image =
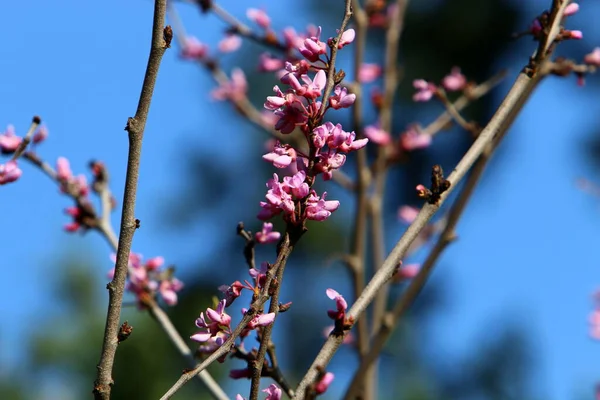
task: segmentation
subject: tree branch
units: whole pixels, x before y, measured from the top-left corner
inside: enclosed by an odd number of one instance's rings
[[[440,197],[438,202],[425,204],[414,221],[397,243],[380,268],[360,296],[347,313],[347,318],[357,320],[372,301],[380,289],[394,274],[399,263],[412,243],[427,225],[429,221],[471,167],[491,143],[507,130],[542,75],[543,68],[533,70],[526,68],[518,76],[511,89],[488,124],[483,130],[447,179],[451,185]],[[319,373],[319,369],[325,368],[332,358],[343,340],[343,336],[330,335],[311,366],[298,386],[295,398],[303,399],[308,386],[313,383]],[[561,22],[564,11],[564,4],[561,4],[559,12],[553,14],[552,26]],[[545,62],[552,53],[548,51],[542,61]],[[549,38],[547,43],[553,43],[554,38]]]
[[[135,206],[143,135],[161,60],[164,53],[169,46],[172,36],[171,27],[164,27],[167,0],[156,0],[154,4],[154,12],[151,47],[143,84],[135,116],[128,120],[126,129],[129,137],[129,149],[121,223],[114,278],[107,286],[109,293],[109,302],[101,355],[98,367],[97,379],[94,383],[93,393],[96,399],[109,399],[113,382],[112,377],[112,370],[118,343],[119,323],[123,296],[128,270],[128,264],[134,232],[137,226],[135,218]]]

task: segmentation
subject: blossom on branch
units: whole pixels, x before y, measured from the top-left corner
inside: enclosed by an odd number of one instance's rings
[[[192,60],[199,60],[203,58],[207,55],[208,51],[208,46],[201,42],[194,36],[189,36],[183,39],[183,45],[180,52],[180,56],[185,59]]]
[[[262,231],[255,234],[256,242],[264,244],[277,242],[281,238],[281,233],[277,232],[278,231],[273,231],[273,224],[265,222],[263,225]]]
[[[591,53],[587,54],[584,58],[584,63],[598,67],[600,67],[600,47],[596,47]]]
[[[232,34],[228,34],[219,42],[218,47],[219,51],[223,53],[230,53],[235,51],[239,49],[242,43],[242,39],[237,35]]]
[[[234,68],[231,74],[231,79],[221,84],[218,88],[214,89],[211,93],[212,98],[216,100],[225,100],[238,101],[244,99],[248,88],[246,78],[244,72],[238,68]]]
[[[17,180],[22,175],[22,171],[18,167],[16,161],[11,160],[4,164],[0,164],[0,185],[8,184]]]
[[[442,81],[442,85],[446,90],[451,91],[459,91],[464,89],[467,83],[467,79],[461,72],[460,67],[453,67],[450,74],[445,76]]]
[[[0,152],[3,154],[11,154],[15,152],[21,143],[23,139],[19,136],[16,135],[14,125],[8,125],[5,131],[0,134]]]
[[[249,8],[246,13],[247,18],[254,22],[258,25],[264,29],[270,29],[271,20],[267,13],[262,10],[251,8]]]
[[[144,262],[141,254],[131,253],[128,262],[128,278],[126,290],[135,295],[140,309],[145,308],[149,299],[154,298],[158,292],[166,304],[172,306],[177,304],[178,298],[177,294],[183,287],[183,283],[173,276],[174,268],[172,267],[160,271],[160,269],[164,263],[164,257],[156,257],[149,259]],[[111,269],[108,274],[109,279],[113,279],[115,270]],[[111,260],[116,263],[116,254],[111,254]]]
[[[425,80],[421,79],[413,80],[413,87],[418,90],[413,96],[413,101],[420,102],[426,102],[430,100],[437,91],[437,86]]]
[[[323,376],[316,384],[314,388],[317,395],[324,393],[328,388],[333,381],[334,379],[334,374],[330,372],[326,372]]]

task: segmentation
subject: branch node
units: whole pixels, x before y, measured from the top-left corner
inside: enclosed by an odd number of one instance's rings
[[[169,48],[171,47],[171,43],[173,36],[173,31],[170,25],[168,25],[164,28],[163,33],[163,37],[165,41],[165,48]]]
[[[451,185],[450,181],[444,178],[443,170],[440,165],[434,165],[432,168],[431,183],[431,187],[429,190],[422,185],[418,185],[417,188],[419,197],[425,199],[428,203],[433,205],[437,205],[440,200],[441,196],[445,191],[449,189]]]
[[[125,321],[121,326],[119,330],[118,337],[118,343],[120,343],[126,340],[131,334],[133,330],[133,326],[129,325],[127,321]]]

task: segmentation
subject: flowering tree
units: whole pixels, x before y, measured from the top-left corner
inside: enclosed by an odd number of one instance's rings
[[[582,32],[565,28],[569,16],[576,13],[580,6],[567,0],[555,0],[522,32],[537,43],[530,58],[522,62],[522,70],[490,121],[470,121],[462,114],[463,109],[489,92],[505,76],[501,72],[480,83],[466,77],[457,66],[438,82],[419,78],[413,81],[413,102],[439,101],[445,111],[430,125],[409,124],[399,135],[393,135],[394,98],[401,82],[398,64],[398,51],[408,2],[354,1],[339,2],[339,27],[309,27],[301,34],[290,27],[276,33],[265,10],[249,9],[246,17],[256,26],[251,29],[212,1],[193,2],[203,13],[215,13],[230,26],[218,47],[220,54],[235,51],[247,40],[256,42],[268,50],[257,58],[260,71],[275,75],[279,81],[260,109],[248,99],[249,87],[244,70],[235,67],[229,75],[219,66],[219,60],[201,40],[187,35],[175,7],[164,0],[155,1],[151,49],[136,114],[127,121],[129,152],[124,196],[121,202],[112,196],[107,166],[98,161],[90,162],[91,184],[84,175],[74,176],[67,158],[59,157],[54,166],[42,159],[37,148],[49,134],[36,115],[27,133],[19,137],[11,126],[0,137],[0,149],[9,158],[0,165],[0,185],[27,184],[19,165],[29,161],[50,178],[74,203],[65,210],[70,219],[64,229],[69,232],[95,231],[104,237],[115,254],[109,276],[109,300],[98,371],[93,390],[95,398],[110,399],[113,382],[112,370],[119,345],[132,334],[133,327],[121,319],[121,312],[125,291],[134,296],[137,307],[153,316],[190,366],[170,388],[165,387],[164,399],[172,397],[190,380],[198,376],[215,399],[230,398],[206,369],[214,362],[226,363],[230,357],[244,361],[244,368],[230,370],[230,377],[251,379],[250,392],[236,398],[314,398],[326,392],[336,375],[327,366],[342,345],[353,346],[359,361],[344,398],[373,398],[385,390],[377,387],[377,362],[388,338],[424,286],[441,253],[454,239],[456,225],[488,162],[534,89],[547,77],[575,75],[580,85],[600,64],[600,47],[576,61],[554,55],[559,43],[582,38]],[[134,233],[142,225],[135,215],[136,195],[144,131],[161,59],[176,41],[183,59],[200,64],[219,85],[211,94],[214,99],[230,102],[236,111],[272,136],[266,152],[256,155],[273,166],[272,178],[267,181],[264,198],[247,218],[261,220],[261,229],[253,233],[240,225],[236,226],[248,271],[233,269],[231,279],[219,287],[221,298],[194,317],[197,331],[186,342],[161,306],[175,306],[184,284],[159,256],[145,260],[131,249]],[[299,381],[292,383],[278,363],[272,328],[300,301],[288,298],[282,290],[287,265],[299,243],[345,205],[327,193],[334,187],[345,189],[356,201],[347,253],[340,256],[352,278],[353,293],[342,293],[331,287],[324,293],[333,303],[330,310],[322,310],[332,320],[323,345],[315,350],[314,360]],[[382,208],[389,173],[410,163],[410,154],[428,147],[447,124],[456,124],[472,135],[473,142],[449,175],[438,164],[431,165],[431,181],[417,184],[414,197],[422,200],[422,207],[401,206],[398,214],[408,227],[388,254],[385,245]],[[374,29],[385,29],[384,65],[364,61],[366,35]],[[364,123],[365,84],[381,80],[382,88],[373,92],[370,101],[378,117],[370,124]],[[422,265],[402,264],[407,255],[431,240],[434,245]],[[353,72],[344,71],[336,63],[339,55],[351,51],[355,56]],[[257,246],[273,246],[276,258],[256,260]],[[122,203],[121,225],[117,234],[109,219],[118,203]],[[390,309],[390,285],[404,283],[404,290]],[[431,223],[432,218],[446,201],[453,203],[444,217]],[[227,311],[232,304],[246,301],[238,319]],[[349,125],[333,122],[348,108],[352,116]],[[592,320],[595,334],[599,325],[596,311]],[[99,198],[99,208],[94,205],[92,194]],[[458,195],[449,201],[449,196],[456,188]]]

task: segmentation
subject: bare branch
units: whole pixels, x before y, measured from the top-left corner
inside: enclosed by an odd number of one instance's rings
[[[93,391],[95,399],[109,399],[113,382],[112,372],[118,341],[119,323],[123,296],[128,270],[128,264],[134,232],[136,228],[135,215],[135,206],[143,135],[161,60],[163,55],[170,44],[172,33],[170,26],[165,28],[166,0],[156,0],[154,4],[154,12],[151,47],[147,66],[136,113],[134,117],[128,120],[126,129],[129,137],[129,151],[120,230],[114,278],[107,286],[109,293],[109,302],[101,355],[97,368],[98,372]]]
[[[439,201],[434,204],[426,203],[417,217],[397,243],[380,268],[347,314],[347,318],[357,320],[376,296],[381,287],[393,276],[398,265],[406,253],[411,244],[427,225],[430,220],[474,163],[495,139],[508,129],[523,105],[535,87],[542,75],[536,71],[525,69],[517,78],[511,89],[488,124],[481,133],[447,179],[452,184],[440,197]],[[314,382],[318,375],[318,370],[327,366],[343,340],[343,335],[331,335],[327,340],[299,385],[297,389],[295,398],[302,399],[305,395],[308,386]],[[560,21],[564,12],[564,6],[561,11],[553,15]],[[547,61],[552,52],[547,52],[543,62]]]

